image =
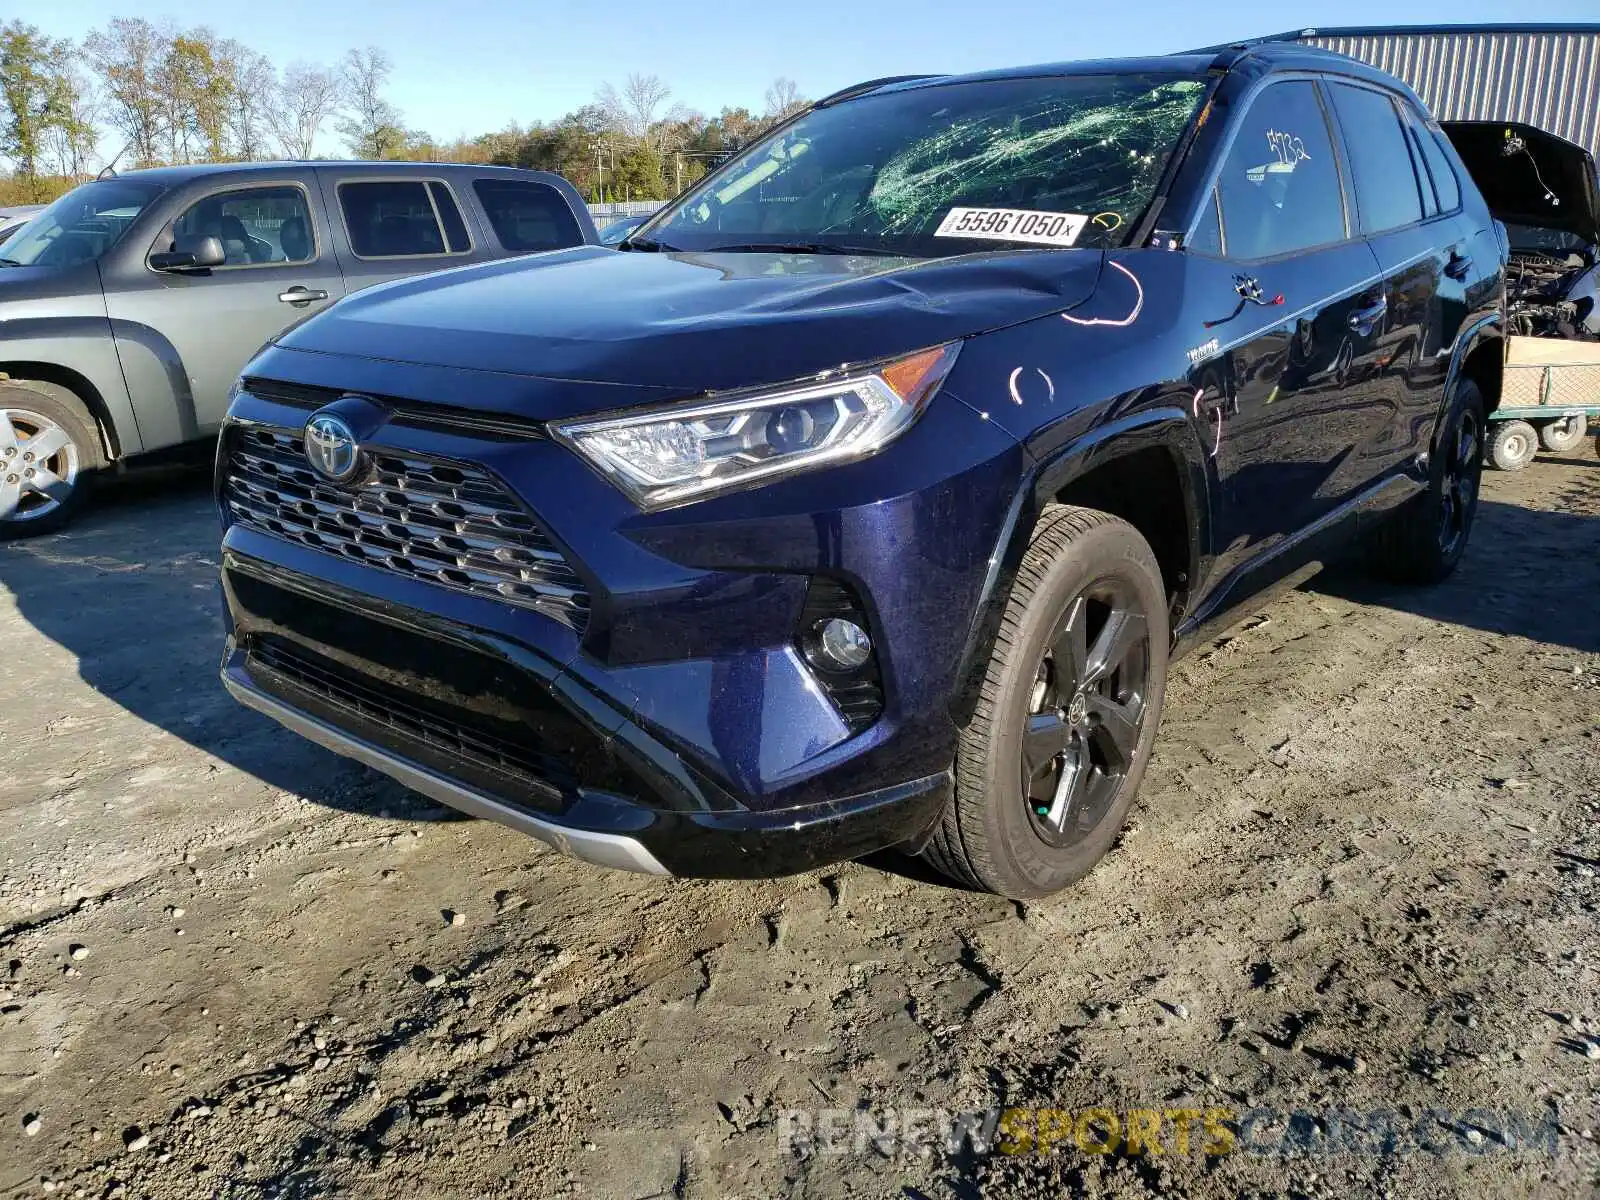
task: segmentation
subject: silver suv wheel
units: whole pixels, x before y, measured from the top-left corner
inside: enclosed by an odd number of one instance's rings
[[[58,510],[69,499],[78,483],[81,457],[68,431],[51,419],[33,411],[17,408],[0,409],[0,522],[18,524],[38,520]]]

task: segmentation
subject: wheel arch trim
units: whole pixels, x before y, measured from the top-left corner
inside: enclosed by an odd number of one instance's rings
[[[971,719],[1015,575],[1041,513],[1066,486],[1119,459],[1144,450],[1162,449],[1171,455],[1185,506],[1184,521],[1190,546],[1187,574],[1191,590],[1199,580],[1210,537],[1210,487],[1205,455],[1187,409],[1165,404],[1109,422],[1071,442],[1046,458],[1034,460],[1007,509],[970,622],[950,706],[952,718],[960,725]]]

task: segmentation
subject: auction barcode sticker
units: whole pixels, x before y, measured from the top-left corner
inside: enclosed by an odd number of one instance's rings
[[[1090,219],[1085,215],[1042,211],[996,208],[958,207],[950,210],[934,233],[935,237],[964,238],[1024,242],[1062,246],[1073,246]]]

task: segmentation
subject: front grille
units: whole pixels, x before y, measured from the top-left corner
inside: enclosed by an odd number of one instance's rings
[[[349,485],[329,483],[309,468],[298,432],[259,426],[240,426],[230,430],[225,500],[232,519],[240,524],[300,544],[403,575],[542,612],[581,632],[586,621],[590,599],[575,571],[536,522],[500,483],[478,466],[411,453],[377,451],[372,475]]]
[[[373,724],[416,756],[418,743],[446,755],[453,765],[463,763],[514,776],[525,784],[553,794],[578,787],[579,781],[571,763],[528,745],[532,731],[525,728],[516,742],[480,724],[463,721],[464,712],[433,711],[391,687],[358,675],[327,659],[271,637],[254,637],[249,641],[249,661],[253,668],[263,667],[336,709]]]

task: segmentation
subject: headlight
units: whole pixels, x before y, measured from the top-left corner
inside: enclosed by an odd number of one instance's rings
[[[954,364],[960,343],[950,343],[829,380],[765,389],[719,400],[611,418],[565,422],[552,427],[557,436],[600,469],[646,510],[657,509],[821,466],[858,459],[878,451],[909,427]]]

